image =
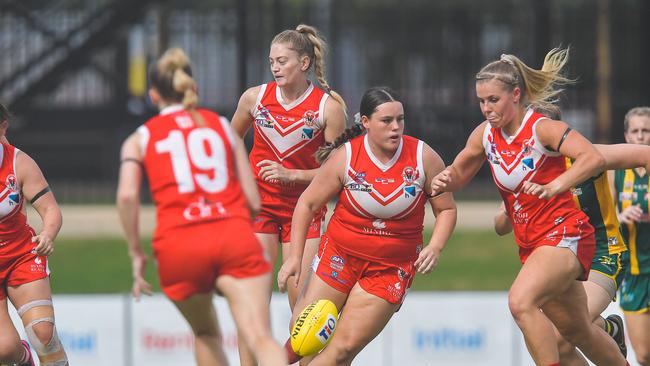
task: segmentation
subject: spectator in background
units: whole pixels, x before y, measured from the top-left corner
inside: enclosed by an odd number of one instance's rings
[[[588,313],[585,290],[579,281],[587,280],[595,250],[594,228],[588,223],[588,218],[575,204],[568,189],[603,171],[605,159],[585,138],[562,122],[550,119],[536,112],[538,108],[548,111],[558,111],[553,102],[561,90],[556,85],[572,83],[560,73],[568,60],[568,50],[554,49],[546,55],[541,71],[530,68],[514,55],[506,55],[482,68],[476,76],[476,92],[485,121],[472,132],[465,147],[450,166],[432,180],[432,193],[457,190],[470,181],[487,158],[496,184],[503,199],[508,216],[513,225],[522,267],[509,292],[510,311],[523,334],[530,354],[537,365],[559,365],[559,355],[553,325],[557,328],[562,336],[581,350],[590,359],[598,365],[622,366],[626,364],[615,343],[602,329],[592,323]],[[566,167],[565,157],[573,159],[574,163],[570,168]]]
[[[215,290],[224,295],[228,302],[242,341],[250,345],[261,365],[286,365],[284,351],[271,337],[269,307],[271,268],[252,230],[251,215],[259,210],[259,197],[247,160],[244,146],[240,138],[233,134],[227,122],[214,112],[196,108],[198,97],[188,58],[182,50],[174,48],[167,51],[150,69],[150,98],[160,111],[159,115],[148,120],[122,144],[117,203],[131,258],[134,279],[133,294],[137,299],[143,293],[151,293],[151,286],[144,278],[146,257],[141,246],[138,219],[142,178],[146,174],[156,207],[157,221],[153,244],[162,289],[188,322],[195,336],[195,356],[199,366],[227,364],[212,298]]]
[[[0,181],[3,185],[0,201],[0,315],[0,363],[10,363],[22,366],[35,366],[30,349],[30,344],[34,349],[42,365],[67,366],[68,362],[66,353],[57,335],[49,278],[48,257],[54,251],[54,241],[62,225],[62,215],[55,198],[36,162],[26,154],[8,143],[5,138],[9,122],[9,114],[5,106],[0,104],[0,136],[2,140],[0,148]],[[9,316],[7,302],[8,298],[13,304],[22,320],[29,343],[21,340]],[[43,223],[41,231],[37,234],[27,223],[25,200],[29,201],[41,218]]]
[[[650,195],[648,170],[649,166],[632,169],[622,169],[609,172],[612,192],[617,202],[619,212],[618,218],[622,225],[623,234],[629,247],[630,261],[621,289],[621,297],[620,304],[625,316],[629,337],[640,365],[650,365],[650,218],[649,209]],[[624,136],[628,144],[650,145],[650,107],[637,107],[632,109],[626,114],[624,122]]]

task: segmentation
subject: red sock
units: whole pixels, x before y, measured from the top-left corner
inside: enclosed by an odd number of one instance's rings
[[[303,358],[302,357],[296,354],[293,350],[291,345],[290,340],[288,340],[287,340],[284,346],[288,360],[288,362],[290,365],[299,361]]]

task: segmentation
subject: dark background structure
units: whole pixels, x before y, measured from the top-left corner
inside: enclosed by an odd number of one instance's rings
[[[474,76],[481,66],[505,53],[514,53],[531,66],[539,68],[547,51],[556,46],[572,47],[568,73],[579,80],[562,95],[563,118],[596,142],[622,142],[622,119],[629,108],[650,103],[650,73],[645,66],[650,58],[650,21],[650,2],[642,0],[435,0],[392,1],[384,0],[177,0],[160,1],[142,0],[0,0],[0,99],[14,113],[8,138],[38,161],[61,201],[91,203],[112,201],[117,174],[120,142],[156,111],[146,99],[146,67],[170,45],[185,48],[193,62],[202,104],[230,118],[244,89],[271,80],[268,63],[268,45],[275,34],[303,22],[318,27],[331,47],[327,62],[329,83],[344,97],[352,114],[356,112],[363,90],[374,85],[388,85],[400,92],[406,102],[407,133],[427,141],[449,163],[463,146],[469,133],[482,120],[474,93]],[[494,197],[495,189],[480,182],[488,178],[486,170],[481,172],[478,182],[462,194],[471,198]]]

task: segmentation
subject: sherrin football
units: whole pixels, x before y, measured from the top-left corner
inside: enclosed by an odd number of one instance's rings
[[[336,328],[338,317],[338,311],[334,303],[329,300],[322,299],[309,304],[299,315],[291,331],[290,338],[293,351],[298,355],[303,357],[315,354],[322,350],[330,341]]]

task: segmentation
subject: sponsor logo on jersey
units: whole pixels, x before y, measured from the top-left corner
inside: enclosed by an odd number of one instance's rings
[[[406,185],[412,185],[419,177],[419,172],[415,169],[412,167],[408,166],[404,168],[402,173],[402,177]]]
[[[12,206],[16,205],[20,203],[20,194],[18,193],[13,193],[8,195],[9,201],[9,205]]]
[[[525,172],[527,169],[534,170],[535,168],[535,166],[533,158],[524,158],[526,159],[522,159],[522,168]]]
[[[347,185],[346,188],[351,191],[355,191],[372,192],[372,185],[365,182],[366,173],[364,172],[359,172],[354,174],[353,178],[352,178],[354,182]]]
[[[515,156],[516,154],[516,153],[510,150],[502,150],[500,153],[501,156],[503,156],[511,158]]]
[[[17,184],[17,180],[14,174],[9,174],[6,178],[5,183],[6,187],[10,189],[10,190],[14,192],[19,191],[18,185]]]
[[[302,119],[303,119],[305,125],[309,127],[313,127],[315,124],[315,122],[316,116],[314,112],[310,110],[307,110],[303,115]]]
[[[326,277],[330,278],[342,284],[346,284],[349,282],[346,280],[342,279],[338,277],[338,272],[334,271],[333,271],[330,273],[322,271],[320,271],[319,274]]]
[[[259,114],[256,116],[255,120],[255,124],[260,127],[267,128],[273,128],[273,119],[272,119],[270,111],[265,107],[261,106],[262,107],[258,107]]]
[[[616,264],[616,260],[613,258],[609,256],[601,256],[598,260],[600,264],[601,264],[610,268],[615,266]]]
[[[636,200],[638,196],[637,192],[620,192],[619,195],[619,201],[634,201]]]
[[[565,219],[565,218],[561,216],[556,218],[555,217],[554,224],[557,225],[558,225],[562,223]]]
[[[487,156],[487,160],[491,163],[495,165],[500,165],[501,163],[500,159],[496,154],[492,153],[488,153]]]
[[[416,187],[411,185],[412,186],[405,186],[403,189],[405,194],[405,198],[411,198],[416,196]]]
[[[183,212],[183,216],[186,220],[191,221],[201,220],[211,218],[223,217],[229,214],[221,202],[212,202],[208,200],[203,197],[199,197],[197,201],[191,203],[185,208]]]
[[[303,128],[302,131],[302,138],[306,140],[312,139],[314,135],[313,129],[311,128]]]
[[[186,129],[190,128],[194,126],[194,122],[190,116],[184,115],[179,115],[174,118],[177,125],[180,129]]]
[[[610,246],[614,246],[619,244],[618,238],[615,236],[612,236],[608,237],[608,245]]]
[[[363,227],[363,232],[366,233],[376,235],[388,236],[392,236],[395,234],[386,229],[386,224],[384,220],[380,219],[375,219],[372,223],[373,228]]]
[[[401,268],[398,268],[397,272],[398,274],[398,278],[403,281],[404,280],[405,280],[407,275],[405,271]]]
[[[385,185],[390,183],[394,183],[395,182],[394,179],[390,178],[377,177],[376,179],[375,177],[375,183],[379,183]]]
[[[382,229],[386,228],[386,223],[381,219],[377,219],[373,221],[373,227],[377,229]]]

